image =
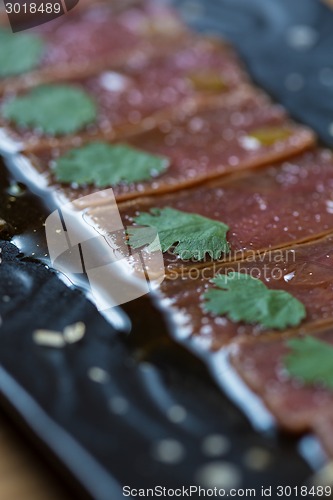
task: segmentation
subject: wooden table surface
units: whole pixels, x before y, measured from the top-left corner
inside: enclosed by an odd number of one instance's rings
[[[33,447],[11,423],[7,417],[0,411],[0,500],[69,500],[73,498],[66,486],[54,471],[48,466],[40,455],[35,451]]]

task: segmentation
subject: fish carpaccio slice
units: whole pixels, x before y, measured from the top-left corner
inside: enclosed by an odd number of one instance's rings
[[[170,207],[185,212],[199,214],[205,217],[225,223],[230,228],[227,237],[231,250],[230,254],[221,256],[220,261],[238,257],[245,257],[248,252],[260,251],[275,248],[279,248],[320,236],[333,230],[333,156],[331,150],[318,150],[307,152],[277,165],[267,167],[250,174],[218,181],[180,192],[157,197],[144,198],[120,205],[120,209],[124,225],[132,226],[134,217],[143,212],[148,212],[154,208]],[[170,272],[182,268],[187,269],[196,265],[195,261],[184,261],[167,251],[164,257],[166,269]],[[89,212],[95,223],[103,229],[108,208],[99,207]],[[207,254],[205,261],[196,263],[200,266],[206,266],[211,260]]]
[[[313,430],[320,438],[327,451],[333,456],[332,437],[333,391],[318,385],[305,385],[300,381],[289,377],[284,368],[283,359],[290,351],[286,343],[286,338],[275,338],[257,342],[247,342],[238,346],[232,356],[232,364],[251,389],[259,395],[284,429],[294,432],[304,432]],[[328,329],[315,335],[315,338],[329,344],[333,344],[333,329]]]
[[[176,333],[192,338],[192,340],[206,349],[217,350],[228,344],[242,341],[246,338],[263,337],[272,333],[260,326],[231,321],[225,316],[215,316],[204,311],[204,306],[203,294],[214,286],[210,280],[218,274],[227,274],[231,272],[245,273],[261,280],[269,289],[286,291],[303,303],[306,309],[306,317],[300,325],[299,329],[310,331],[320,326],[333,322],[333,235],[328,236],[310,243],[253,255],[246,260],[242,260],[226,263],[222,265],[208,265],[200,269],[194,266],[187,270],[187,274],[171,273],[161,286],[161,294],[160,299],[162,307],[168,307],[170,319],[174,322]]]
[[[45,45],[45,50],[39,66],[34,72],[25,76],[0,80],[0,91],[11,91],[22,87],[34,85],[41,81],[53,81],[69,78],[74,75],[89,74],[108,65],[121,65],[127,57],[131,56],[139,59],[154,53],[161,53],[165,49],[169,50],[178,44],[180,39],[189,35],[187,31],[173,11],[165,6],[157,5],[152,2],[144,2],[120,12],[107,2],[103,5],[91,5],[91,8],[81,9],[75,9],[68,14],[29,31],[40,36]]]
[[[238,58],[230,47],[210,39],[200,39],[193,37],[178,43],[178,51],[158,57],[144,58],[129,58],[124,66],[116,70],[108,69],[90,77],[68,81],[67,84],[73,85],[83,90],[94,100],[98,108],[98,115],[96,123],[82,131],[75,139],[80,141],[91,136],[103,136],[110,138],[125,133],[128,128],[144,128],[155,123],[151,116],[161,113],[164,119],[169,116],[168,110],[178,111],[181,104],[199,95],[204,99],[212,94],[227,94],[229,89],[235,89],[247,79]],[[10,139],[23,144],[23,149],[37,149],[54,143],[44,135],[38,134],[32,130],[24,130],[3,122],[3,126],[8,128],[7,132]],[[15,98],[15,93],[9,93],[4,96],[2,103]],[[211,74],[222,84],[215,87],[211,85]],[[71,135],[60,139],[65,143],[75,141]],[[271,112],[274,116],[283,114],[275,107]],[[258,97],[260,106],[264,104],[263,98]],[[267,104],[266,108],[273,107]]]

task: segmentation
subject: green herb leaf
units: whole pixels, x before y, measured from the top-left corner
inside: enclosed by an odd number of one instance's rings
[[[204,307],[205,310],[216,315],[226,315],[231,321],[238,322],[242,321],[249,324],[259,324],[266,328],[278,329],[281,330],[290,326],[297,326],[306,315],[305,308],[302,303],[287,292],[278,290],[270,290],[258,279],[252,278],[249,274],[231,272],[227,275],[219,275],[211,281],[220,289],[212,289],[207,291],[204,295],[205,302]]]
[[[151,209],[150,213],[142,213],[138,216],[134,218],[135,223],[139,225],[153,227],[157,229],[163,253],[167,251],[173,246],[173,253],[180,256],[183,260],[194,258],[201,261],[207,253],[213,259],[219,259],[223,253],[226,254],[230,251],[229,245],[226,239],[226,234],[229,229],[225,224],[199,215],[183,212],[169,207],[161,209]],[[138,248],[151,242],[146,239],[144,228],[137,228],[133,227],[128,230],[130,245],[134,248]]]
[[[34,128],[51,135],[62,135],[76,132],[80,130],[85,126],[95,121],[97,113],[95,104],[88,94],[79,88],[67,85],[45,85],[36,88],[24,95],[16,98],[5,103],[2,108],[2,114],[4,118],[13,122],[17,125],[26,128]]]
[[[152,155],[125,145],[111,145],[107,143],[99,142],[95,142],[84,146],[80,148],[71,150],[57,160],[55,164],[55,174],[58,181],[66,183],[70,183],[74,182],[80,185],[85,184],[92,184],[98,187],[104,187],[121,183],[121,182],[128,183],[148,180],[164,171],[169,165],[169,160],[166,158]]]
[[[291,353],[286,356],[283,361],[286,368],[290,376],[300,380],[304,383],[310,385],[321,384],[328,388],[333,389],[333,346],[325,342],[319,340],[313,337],[308,336],[303,338],[287,340],[287,346],[291,349]]]
[[[34,34],[15,34],[6,29],[2,28],[0,30],[0,78],[8,77],[18,75],[29,71],[37,67],[41,60],[44,50],[44,44],[41,38]]]

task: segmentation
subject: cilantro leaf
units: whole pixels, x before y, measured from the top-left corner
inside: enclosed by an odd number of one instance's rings
[[[34,34],[14,34],[7,29],[1,28],[0,31],[0,78],[18,75],[31,70],[38,66],[41,60],[44,50],[44,44],[41,38]]]
[[[145,227],[133,227],[127,228],[127,234],[130,235],[130,240],[129,242],[132,248],[139,248],[144,247],[146,252],[151,253],[158,251],[161,252],[161,246],[158,234],[156,228],[147,226]],[[133,246],[135,243],[135,247]]]
[[[172,253],[180,256],[183,260],[194,258],[201,261],[207,253],[213,259],[219,259],[223,253],[227,254],[230,250],[229,245],[226,239],[226,234],[229,229],[225,224],[196,214],[188,213],[167,207],[162,209],[153,208],[149,213],[142,213],[133,219],[137,225],[155,227],[158,233],[163,253],[174,247]],[[132,248],[138,248],[144,244],[151,243],[145,237],[144,228],[128,228],[129,242]]]
[[[238,322],[242,321],[249,324],[259,324],[266,328],[272,328],[281,330],[289,326],[297,326],[306,315],[305,308],[302,303],[287,292],[278,290],[271,290],[267,288],[265,284],[258,279],[252,278],[249,274],[231,272],[227,275],[219,275],[211,281],[219,288],[208,290],[204,295],[205,302],[204,307],[205,310],[216,315],[226,315],[231,321]]]
[[[330,389],[333,389],[333,346],[327,343],[312,337],[308,336],[303,338],[289,340],[286,344],[291,349],[291,353],[284,357],[283,362],[290,376],[300,380],[304,383],[311,385],[320,384]]]
[[[57,160],[55,164],[55,171],[56,179],[61,182],[68,183],[74,182],[80,185],[85,184],[92,184],[98,187],[104,187],[121,183],[121,182],[128,183],[148,180],[164,171],[169,165],[169,159],[149,154],[126,145],[111,145],[107,143],[99,142],[95,142],[76,149],[71,150]]]
[[[204,91],[217,92],[226,90],[227,88],[226,84],[221,75],[219,71],[209,71],[206,70],[202,71],[191,72],[188,76],[188,78],[195,89],[199,91]]]
[[[4,118],[13,122],[17,125],[26,128],[35,128],[40,130],[44,133],[52,135],[59,135],[77,132],[87,125],[95,121],[97,113],[95,104],[88,94],[79,88],[68,85],[58,85],[57,84],[40,86],[22,96],[13,99],[5,103],[2,108],[2,114]]]

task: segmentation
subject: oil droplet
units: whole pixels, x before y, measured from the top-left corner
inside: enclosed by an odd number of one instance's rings
[[[185,450],[182,444],[178,441],[174,439],[163,439],[153,444],[152,452],[152,456],[158,461],[165,463],[172,464],[176,464],[182,461],[185,455]]]

